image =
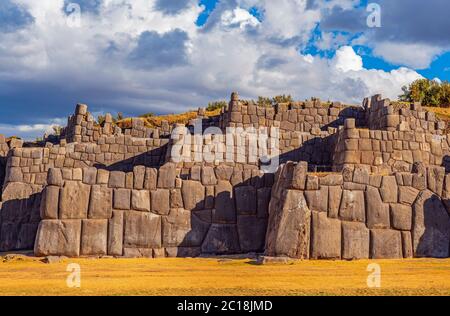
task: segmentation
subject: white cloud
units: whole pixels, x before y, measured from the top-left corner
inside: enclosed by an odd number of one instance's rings
[[[45,134],[49,135],[54,133],[53,127],[58,126],[62,126],[67,123],[67,119],[57,118],[53,119],[49,119],[50,124],[32,124],[28,125],[24,124],[15,125],[9,124],[0,124],[0,134],[11,136],[17,136],[21,137],[26,140],[33,140],[37,138],[37,137],[41,137]]]
[[[359,71],[363,70],[363,61],[361,57],[355,53],[354,49],[350,46],[344,46],[336,51],[336,55],[334,59],[334,64],[335,68],[344,72],[355,71]]]
[[[248,26],[255,27],[259,25],[260,23],[255,17],[251,15],[248,11],[241,8],[236,8],[233,10],[228,10],[223,13],[221,19],[221,23],[226,27],[238,27],[242,29]]]
[[[433,46],[421,44],[402,43],[386,42],[375,43],[373,51],[375,55],[380,57],[389,62],[395,64],[400,64],[417,69],[423,69],[428,68],[433,60],[439,55],[444,52],[444,48],[437,46]]]

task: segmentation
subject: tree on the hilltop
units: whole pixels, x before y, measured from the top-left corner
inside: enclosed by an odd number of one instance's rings
[[[409,85],[402,88],[403,94],[399,96],[399,101],[410,102],[420,102],[424,105],[429,106],[450,106],[450,84],[447,82],[443,82],[441,83],[434,80],[422,79],[418,79]]]

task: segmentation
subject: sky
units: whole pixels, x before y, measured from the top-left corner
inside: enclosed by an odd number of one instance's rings
[[[397,98],[403,86],[419,78],[450,80],[450,2],[446,0],[368,0],[85,0],[0,0],[0,134],[15,135],[31,140],[50,130],[52,125],[64,125],[78,103],[86,103],[93,114],[121,112],[130,116],[151,112],[158,114],[174,113],[204,106],[211,101],[228,99],[231,91],[238,91],[243,98],[289,94],[300,101],[311,97],[360,104],[364,97],[379,93],[392,99]]]

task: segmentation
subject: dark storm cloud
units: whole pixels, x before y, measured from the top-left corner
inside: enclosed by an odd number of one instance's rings
[[[9,0],[0,0],[0,32],[6,33],[7,32],[13,32],[20,28],[21,28],[31,23],[33,23],[34,19],[25,9],[13,3]]]
[[[339,7],[335,7],[332,9],[325,13],[323,18],[320,24],[322,30],[327,31],[341,31],[355,33],[367,30],[367,23],[366,25],[367,15],[365,10],[359,9],[348,10],[344,10]]]
[[[380,5],[381,11],[381,20],[382,26],[379,28],[369,28],[366,23],[367,17],[371,13],[366,11],[366,7],[361,7],[349,10],[343,10],[342,8],[336,7],[331,10],[325,11],[320,25],[322,30],[329,31],[345,31],[353,33],[362,32],[367,32],[371,39],[377,41],[394,41],[398,43],[418,43],[431,45],[446,46],[450,46],[450,20],[447,13],[450,12],[450,1],[446,0],[430,0],[426,1],[420,0],[380,0],[375,2]]]
[[[157,0],[155,6],[156,9],[164,13],[165,14],[171,15],[175,15],[179,13],[185,9],[189,6],[191,2],[187,0]]]
[[[137,47],[132,51],[128,58],[131,64],[136,67],[146,69],[165,68],[187,64],[188,60],[186,52],[186,43],[188,40],[188,34],[185,32],[177,29],[175,30],[161,35],[156,32],[151,32],[147,31],[142,33],[139,38]]]

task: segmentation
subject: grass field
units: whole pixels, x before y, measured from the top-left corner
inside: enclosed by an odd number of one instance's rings
[[[307,261],[284,264],[257,265],[250,259],[240,260],[218,259],[67,259],[60,263],[46,264],[31,258],[24,258],[0,263],[0,295],[189,295],[204,295],[208,296],[219,295],[391,295],[450,295],[450,260],[430,260],[426,259],[412,260],[362,261],[347,262],[343,261]],[[367,265],[375,262],[381,266],[381,288],[372,289],[367,287]],[[65,270],[70,263],[77,263],[81,269],[81,288],[68,288],[66,281],[70,273]]]

